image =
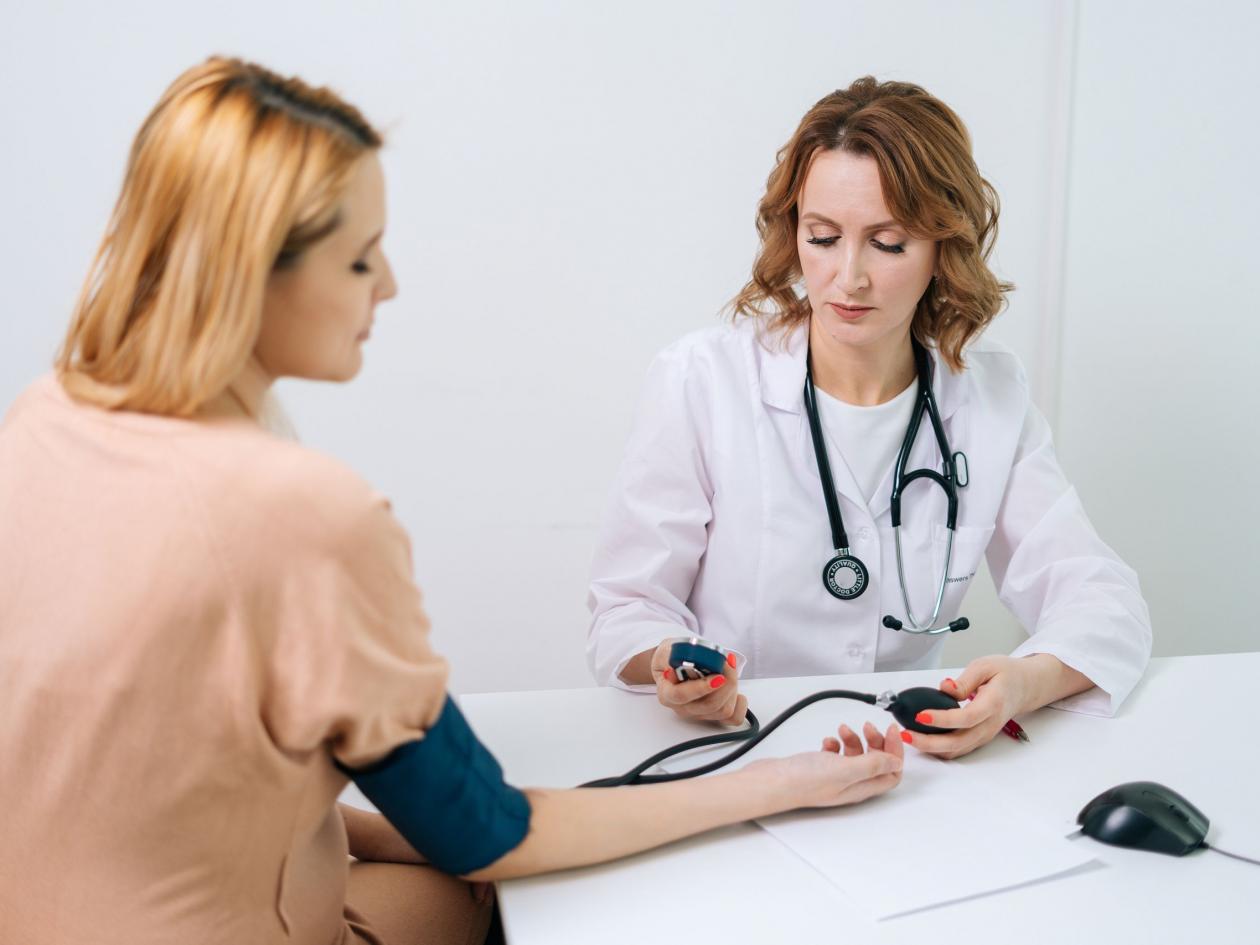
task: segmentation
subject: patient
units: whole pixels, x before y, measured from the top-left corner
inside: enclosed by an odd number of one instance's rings
[[[612,789],[522,790],[510,786],[446,694],[447,665],[428,645],[428,622],[412,575],[408,540],[385,498],[342,464],[270,433],[263,426],[271,383],[282,376],[347,382],[358,373],[376,306],[397,292],[382,242],[386,214],[379,135],[356,109],[332,93],[240,61],[215,58],[184,73],[163,95],[135,139],[118,201],[53,372],[35,382],[14,403],[0,430],[0,769],[0,905],[5,941],[75,943],[469,943],[484,939],[491,913],[483,883],[619,858],[714,827],[779,811],[855,803],[895,787],[903,764],[898,730],[841,731],[812,751],[701,780]],[[352,777],[389,817],[338,808],[336,800]]]

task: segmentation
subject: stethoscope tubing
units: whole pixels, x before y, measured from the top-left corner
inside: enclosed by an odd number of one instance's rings
[[[902,625],[901,631],[916,634],[937,635],[951,631],[949,624],[936,626],[942,604],[952,557],[952,549],[955,531],[951,526],[947,530],[947,544],[944,565],[932,614],[928,620],[921,622],[916,619],[910,602],[905,578],[900,531],[900,525],[893,528],[899,583],[906,616],[909,626]]]
[[[890,518],[893,527],[899,585],[908,625],[902,624],[896,628],[906,633],[935,635],[951,631],[951,625],[936,626],[941,610],[951,564],[958,509],[958,456],[950,447],[931,385],[930,361],[926,349],[912,338],[918,386],[915,405],[897,457],[890,500]],[[918,620],[912,611],[907,584],[901,538],[901,499],[906,486],[918,479],[927,479],[941,487],[947,498],[947,543],[945,559],[931,616],[925,621]],[[810,356],[807,350],[804,399],[836,555],[849,555],[848,541],[833,483],[814,392]],[[942,459],[943,474],[926,468],[905,472],[924,413],[928,416]]]

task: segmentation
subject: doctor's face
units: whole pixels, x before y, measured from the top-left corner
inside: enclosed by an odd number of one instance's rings
[[[371,153],[358,161],[340,203],[340,223],[329,235],[307,249],[293,266],[273,272],[268,279],[260,335],[254,352],[258,361],[270,376],[342,381],[355,377],[362,364],[361,346],[368,338],[376,304],[396,295],[396,284],[381,245],[385,218],[384,179],[379,159]]]
[[[838,344],[862,348],[907,344],[912,316],[933,275],[937,252],[935,241],[914,239],[892,219],[883,197],[877,166],[873,158],[835,150],[817,153],[810,166],[798,206],[798,254],[815,325]]]

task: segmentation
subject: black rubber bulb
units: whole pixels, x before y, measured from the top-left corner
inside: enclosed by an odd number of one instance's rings
[[[920,711],[931,710],[958,709],[961,705],[958,701],[939,690],[927,687],[916,687],[902,690],[888,709],[901,726],[916,732],[927,734],[946,734],[955,730],[937,727],[917,722],[915,718]]]

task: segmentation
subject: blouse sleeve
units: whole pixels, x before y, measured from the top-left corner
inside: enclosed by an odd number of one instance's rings
[[[269,598],[274,642],[268,657],[263,719],[275,743],[285,751],[307,752],[325,745],[337,761],[351,769],[377,761],[401,744],[418,739],[436,722],[444,703],[448,665],[429,648],[429,623],[411,572],[410,544],[386,499],[364,487],[352,491],[352,499],[325,492],[319,503],[307,503],[302,523],[294,529],[301,541],[259,565],[273,576]]]
[[[1056,703],[1057,707],[1101,715],[1113,715],[1141,677],[1149,659],[1152,637],[1149,615],[1135,572],[1099,537],[1088,518],[1076,492],[1067,481],[1057,461],[1048,424],[1036,408],[1029,404],[987,558],[1000,598],[1031,635],[1011,655],[1049,653],[1093,680],[1096,687]]]

